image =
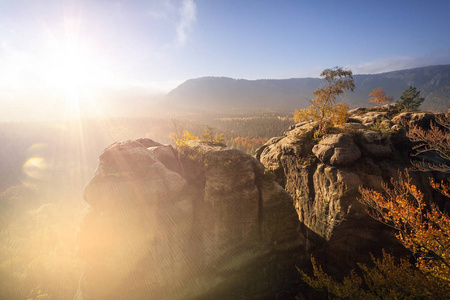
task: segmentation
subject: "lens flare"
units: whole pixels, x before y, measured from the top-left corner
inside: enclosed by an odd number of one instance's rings
[[[40,179],[44,179],[45,177],[45,171],[48,169],[47,164],[44,159],[45,158],[39,157],[31,157],[24,163],[23,168],[22,167],[24,173],[30,178],[39,180]]]

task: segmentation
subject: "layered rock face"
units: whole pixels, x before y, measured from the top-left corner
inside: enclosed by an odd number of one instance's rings
[[[383,248],[389,251],[404,251],[388,227],[372,219],[357,199],[360,195],[358,190],[360,186],[381,190],[381,182],[390,182],[390,177],[398,177],[398,171],[410,165],[411,144],[405,134],[406,130],[400,124],[404,118],[410,125],[425,120],[417,114],[403,114],[391,121],[389,107],[383,112],[367,111],[363,109],[354,110],[350,118],[350,123],[334,128],[332,132],[319,139],[313,138],[315,128],[310,123],[302,123],[292,127],[284,136],[271,139],[257,151],[257,157],[267,169],[274,173],[277,180],[291,196],[301,222],[314,233],[307,236],[308,242],[316,247],[309,250],[322,259],[322,264],[327,265],[329,270],[335,274],[343,274],[350,268],[356,267],[356,262],[370,262],[370,253],[378,255]],[[432,191],[429,186],[428,178],[430,174],[418,172],[412,174],[414,182],[422,191],[431,195]],[[428,157],[429,161],[433,161],[433,157]],[[425,119],[430,120],[428,113]]]
[[[170,146],[160,144],[148,139],[141,139],[112,144],[101,156],[98,168],[93,178],[86,188],[84,198],[93,208],[85,218],[79,234],[79,254],[86,264],[82,287],[84,299],[262,299],[291,298],[296,294],[298,276],[295,266],[299,260],[309,259],[304,251],[305,239],[299,232],[297,215],[289,195],[273,180],[264,175],[264,167],[254,158],[234,149],[198,144],[184,148],[182,152],[177,152]]]

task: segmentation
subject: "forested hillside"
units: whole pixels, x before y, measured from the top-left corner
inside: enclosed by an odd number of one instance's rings
[[[239,80],[221,77],[205,77],[186,81],[168,94],[166,104],[169,108],[186,110],[243,112],[241,111],[265,111],[270,110],[283,111],[307,107],[312,97],[312,92],[319,87],[322,81],[317,78],[296,78],[281,80]],[[346,93],[341,99],[351,107],[368,106],[369,93],[375,88],[382,87],[386,94],[398,100],[404,90],[410,85],[415,86],[425,98],[422,108],[436,110],[446,110],[450,105],[450,64],[440,66],[433,66],[376,74],[354,75],[355,89],[353,93]]]

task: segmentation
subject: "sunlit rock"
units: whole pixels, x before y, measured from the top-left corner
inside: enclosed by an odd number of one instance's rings
[[[198,143],[180,150],[145,139],[115,143],[101,154],[97,171],[85,191],[85,199],[93,209],[85,218],[79,237],[79,254],[87,264],[83,284],[84,299],[238,299],[273,298],[277,295],[292,297],[296,294],[298,278],[295,266],[302,255],[304,260],[309,258],[307,253],[301,250],[305,241],[299,230],[298,219],[290,197],[280,186],[265,175],[263,165],[254,158],[239,151],[221,146],[210,146]]]

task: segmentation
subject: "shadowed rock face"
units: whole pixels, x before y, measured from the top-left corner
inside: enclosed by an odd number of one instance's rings
[[[305,260],[309,258],[304,249],[305,241],[298,228],[298,218],[289,196],[278,184],[264,176],[264,167],[255,159],[235,149],[199,144],[187,147],[180,154],[170,146],[165,146],[148,139],[116,143],[107,148],[100,157],[99,166],[93,178],[86,188],[84,196],[93,209],[86,215],[79,236],[79,255],[87,262],[83,282],[83,294],[86,299],[271,299],[277,297],[291,297],[295,296],[298,277],[295,266],[300,259]]]

